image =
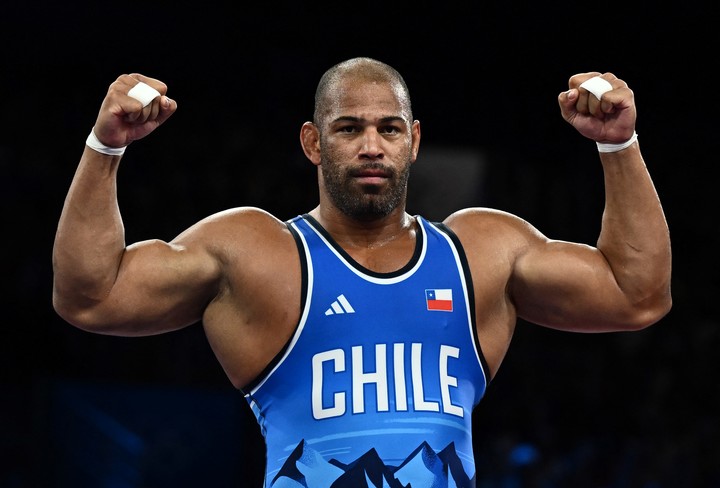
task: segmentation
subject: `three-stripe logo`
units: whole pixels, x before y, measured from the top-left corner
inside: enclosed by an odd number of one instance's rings
[[[343,294],[340,294],[337,298],[325,312],[326,316],[338,314],[355,313],[355,311],[349,302]]]

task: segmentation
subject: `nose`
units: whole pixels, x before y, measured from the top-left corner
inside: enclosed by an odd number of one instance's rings
[[[378,159],[383,157],[382,141],[383,141],[382,137],[375,128],[368,128],[363,132],[362,145],[360,151],[360,157],[363,157],[371,159]]]

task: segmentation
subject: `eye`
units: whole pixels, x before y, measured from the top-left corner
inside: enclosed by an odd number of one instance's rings
[[[338,133],[351,134],[358,132],[359,129],[356,126],[352,125],[346,125],[338,127],[337,131]]]
[[[379,132],[384,134],[393,135],[398,134],[402,131],[399,127],[392,125],[388,125],[380,128],[379,127]]]

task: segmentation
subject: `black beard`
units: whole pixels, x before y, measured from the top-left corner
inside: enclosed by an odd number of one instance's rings
[[[364,188],[352,184],[352,172],[342,172],[337,165],[328,162],[328,158],[324,157],[322,163],[322,171],[325,188],[334,205],[342,212],[349,217],[360,220],[369,220],[387,216],[404,202],[409,177],[410,163],[406,164],[399,172],[392,168],[386,167],[380,163],[375,162],[365,165],[363,169],[381,169],[389,174],[389,189],[384,193],[374,192],[374,188]]]

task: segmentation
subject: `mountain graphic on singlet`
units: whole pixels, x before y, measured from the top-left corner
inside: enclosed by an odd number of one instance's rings
[[[351,463],[345,464],[334,459],[326,460],[303,440],[295,448],[273,480],[271,488],[328,488],[327,479],[334,479],[329,488],[405,488],[418,487],[467,488],[475,486],[475,478],[468,477],[452,442],[437,454],[425,441],[415,448],[399,466],[385,465],[375,449],[371,449]]]

